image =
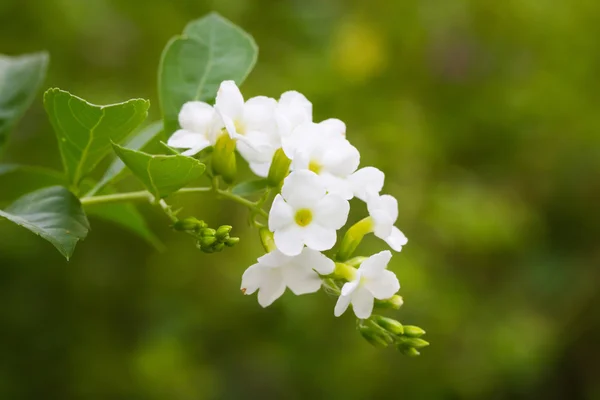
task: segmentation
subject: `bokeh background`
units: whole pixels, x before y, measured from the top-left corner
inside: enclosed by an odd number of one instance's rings
[[[252,34],[261,48],[258,65],[242,88],[245,94],[277,96],[285,90],[299,90],[313,102],[316,121],[335,116],[347,122],[349,139],[362,151],[362,165],[375,165],[387,173],[386,191],[399,198],[399,225],[411,241],[391,264],[401,280],[405,306],[393,315],[405,323],[425,327],[430,345],[419,358],[409,359],[391,349],[374,349],[355,332],[353,316],[333,317],[334,300],[321,293],[299,297],[287,293],[269,309],[261,309],[254,298],[239,294],[241,272],[262,253],[255,233],[246,226],[246,211],[234,204],[214,201],[210,196],[174,200],[190,214],[215,224],[231,224],[242,240],[238,248],[209,256],[197,251],[189,237],[171,231],[164,217],[147,206],[139,207],[168,250],[160,254],[141,239],[104,220],[92,219],[93,230],[67,263],[51,245],[20,228],[0,220],[0,399],[384,399],[600,399],[600,78],[600,3],[593,1],[511,0],[506,1],[362,0],[213,0],[84,0],[0,0],[0,53],[15,54],[46,49],[52,56],[45,88],[57,86],[99,104],[141,97],[152,99],[151,120],[159,117],[155,74],[163,46],[190,21],[214,9]],[[3,161],[61,168],[55,140],[39,97],[12,137]],[[0,206],[39,183],[15,176],[0,179]],[[382,242],[370,237],[360,248],[365,255],[385,248]],[[120,188],[131,190],[138,184],[127,179]],[[352,219],[365,214],[357,202]]]

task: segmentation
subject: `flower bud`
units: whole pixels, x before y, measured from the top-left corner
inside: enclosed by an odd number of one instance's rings
[[[224,242],[226,246],[231,247],[235,246],[239,241],[240,240],[239,237],[230,237],[226,239],[225,242]]]
[[[406,325],[405,327],[404,325],[404,335],[410,337],[414,338],[418,338],[424,335],[425,331],[419,327],[415,326]]]
[[[272,160],[268,175],[267,180],[268,185],[272,187],[276,187],[280,185],[283,180],[287,175],[290,169],[291,161],[285,154],[282,148],[279,148],[275,153]]]
[[[205,237],[200,237],[198,241],[202,248],[206,247],[210,247],[217,242],[217,238],[213,236],[207,236]]]
[[[215,251],[213,247],[201,247],[201,250],[206,253],[214,253]]]
[[[215,252],[219,252],[223,250],[225,246],[225,243],[218,243],[214,245],[213,248]]]
[[[375,300],[375,306],[379,308],[384,308],[399,309],[403,304],[403,299],[400,295],[395,295],[390,298],[385,300]]]
[[[267,253],[272,251],[277,248],[276,247],[274,242],[273,233],[268,230],[268,228],[261,228],[259,231],[261,242],[264,248]]]
[[[215,175],[221,175],[226,183],[231,183],[234,181],[237,174],[237,169],[235,151],[236,143],[226,132],[221,133],[214,146],[214,150],[212,156],[212,168]]]
[[[176,221],[173,225],[173,229],[177,231],[196,231],[200,229],[201,227],[201,222],[203,225],[203,222],[196,219],[197,218],[191,217],[189,217],[184,219]]]
[[[372,232],[373,224],[370,216],[359,221],[349,228],[344,237],[340,245],[340,249],[336,256],[338,261],[345,261],[350,258],[366,234]]]
[[[201,237],[210,237],[215,236],[216,232],[216,230],[211,228],[203,228],[205,229],[201,229],[200,234]]]
[[[358,329],[363,338],[367,340],[371,344],[376,347],[384,348],[388,346],[388,341],[372,329],[366,326],[360,326]]]
[[[393,319],[376,315],[378,316],[373,316],[373,319],[376,324],[382,328],[396,335],[402,335],[404,332],[403,326],[400,322]]]
[[[403,345],[414,348],[419,349],[429,346],[429,342],[419,338],[413,338],[401,337],[399,340]]]
[[[216,230],[216,234],[215,235],[218,239],[223,240],[227,238],[229,234],[229,233],[232,229],[232,226],[226,225],[222,225]]]
[[[405,346],[403,345],[399,345],[397,348],[398,350],[402,352],[402,354],[406,355],[410,357],[416,357],[420,355],[420,353],[417,349],[410,347]]]

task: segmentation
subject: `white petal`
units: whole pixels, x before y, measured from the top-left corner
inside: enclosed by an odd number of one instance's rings
[[[399,291],[400,285],[398,280],[395,274],[391,271],[387,270],[382,270],[375,279],[366,278],[363,285],[367,288],[375,298],[382,300],[387,299],[391,297]]]
[[[268,219],[269,230],[273,232],[288,226],[295,224],[294,219],[294,210],[290,205],[286,203],[282,196],[278,194],[275,198],[272,204],[271,208],[269,212],[269,221]]]
[[[319,177],[313,172],[306,170],[294,171],[285,178],[281,193],[287,202],[296,210],[303,208],[312,208],[325,194],[325,189]]]
[[[389,214],[384,211],[380,209],[376,209],[369,213],[373,221],[373,231],[376,236],[382,239],[387,238],[392,232],[394,220],[390,216]]]
[[[312,121],[312,105],[304,95],[296,91],[289,91],[282,94],[279,100],[277,110],[277,114],[284,118],[289,123],[292,128],[297,126],[303,123]]]
[[[338,136],[345,137],[346,135],[346,126],[344,122],[338,119],[332,118],[323,121],[319,123],[325,134]]]
[[[309,293],[313,293],[319,290],[322,282],[318,274],[308,266],[301,267],[297,265],[291,265],[283,269],[284,280],[286,284],[294,294],[299,295]]]
[[[352,281],[348,282],[344,284],[341,290],[341,296],[349,296],[358,288],[360,281],[360,277],[358,277],[358,278]]]
[[[254,162],[249,163],[249,166],[253,173],[261,177],[267,177],[270,169],[271,163],[271,161],[264,163],[252,163]]]
[[[258,258],[258,262],[265,267],[269,267],[273,268],[280,267],[287,265],[293,258],[285,255],[277,249],[276,249]]]
[[[378,195],[383,188],[385,176],[383,172],[376,168],[372,167],[364,167],[353,173],[349,178],[356,197],[365,202],[367,201],[367,194]]]
[[[290,256],[295,256],[301,253],[304,246],[304,229],[294,224],[274,231],[274,242],[278,249],[284,254]]]
[[[375,278],[383,271],[384,271],[388,264],[391,259],[392,255],[390,251],[386,250],[375,254],[371,256],[366,260],[362,262],[361,267],[360,265],[359,270],[366,278]]]
[[[319,174],[322,181],[325,186],[328,193],[338,195],[344,199],[348,200],[352,199],[354,195],[354,191],[351,182],[347,179],[338,177],[327,172]]]
[[[326,275],[333,273],[335,266],[335,262],[318,251],[308,248],[304,248],[301,254],[293,259],[292,264],[300,266],[307,266],[311,269],[313,269],[319,273],[319,274]]]
[[[245,289],[245,294],[251,294],[255,292],[260,286],[263,281],[264,273],[264,267],[259,264],[255,264],[246,269],[242,276],[241,289]]]
[[[297,151],[302,151],[309,152],[309,150],[318,145],[320,140],[323,140],[318,124],[307,122],[297,126],[289,137],[282,138],[282,147],[286,155],[293,160]]]
[[[258,294],[258,302],[262,307],[266,307],[273,303],[277,299],[284,293],[286,288],[281,271],[278,269],[271,269],[269,272],[269,278],[262,283]]]
[[[204,134],[194,132],[186,130],[177,130],[168,140],[167,144],[172,147],[177,148],[182,148],[189,149],[203,146],[207,148],[210,144]]]
[[[244,99],[239,89],[234,81],[228,80],[230,81],[223,81],[218,90],[215,103],[215,108],[222,116],[226,116],[232,120],[236,120],[242,117],[244,108]]]
[[[389,246],[395,251],[400,252],[403,246],[407,244],[408,240],[407,238],[397,227],[393,226],[392,228],[392,232],[389,236],[384,239]]]
[[[304,228],[305,230],[304,242],[306,246],[312,249],[319,251],[323,251],[331,249],[334,246],[337,239],[336,230],[331,228],[327,228],[323,227],[317,223],[312,223]]]
[[[350,207],[348,201],[334,194],[327,194],[318,202],[314,210],[313,220],[323,227],[337,230],[346,224]]]
[[[398,204],[397,199],[390,195],[382,195],[379,199],[380,205],[379,203],[379,207],[389,214],[394,223],[398,217]]]
[[[181,128],[187,130],[199,133],[205,133],[212,127],[215,112],[212,106],[206,103],[197,101],[192,101],[184,104],[180,112],[178,117]]]
[[[324,170],[340,177],[347,177],[356,171],[360,162],[360,152],[345,139],[336,140],[328,141],[324,144],[325,147],[322,160]]]
[[[265,96],[258,96],[250,99],[246,102],[244,106],[243,123],[247,131],[257,130],[272,135],[276,135],[276,130],[275,111],[277,104],[276,100]]]
[[[237,150],[247,162],[262,163],[272,160],[273,155],[279,146],[269,135],[259,131],[252,131],[244,135],[238,136]]]
[[[193,156],[197,154],[205,148],[209,146],[202,146],[200,147],[195,147],[182,152],[181,153],[182,155],[190,157],[191,156]]]
[[[370,292],[364,287],[359,287],[352,295],[352,300],[351,300],[354,312],[357,317],[361,319],[365,319],[370,317],[373,309],[374,303],[374,299]]]
[[[340,296],[335,306],[334,311],[334,315],[337,317],[341,316],[347,309],[349,305],[351,300],[351,296]]]

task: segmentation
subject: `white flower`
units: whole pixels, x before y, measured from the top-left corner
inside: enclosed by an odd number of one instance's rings
[[[294,91],[287,91],[281,95],[274,112],[274,116],[277,128],[277,135],[271,139],[270,146],[262,148],[260,159],[265,161],[250,161],[249,164],[252,171],[258,176],[265,177],[268,175],[274,154],[281,146],[281,137],[289,137],[294,129],[301,124],[312,121],[312,104],[301,93]]]
[[[292,172],[285,178],[281,193],[275,197],[269,215],[269,228],[274,234],[274,240],[277,247],[281,252],[289,256],[299,255],[304,245],[312,249],[320,251],[331,249],[336,241],[336,231],[346,223],[349,211],[349,203],[337,195],[327,193],[319,177],[314,172],[304,170]]]
[[[296,128],[290,138],[283,138],[283,150],[292,161],[291,170],[311,170],[321,177],[328,192],[337,194],[348,201],[355,195],[347,179],[350,175],[356,171],[360,161],[360,155],[357,149],[348,142],[343,135],[345,131],[345,126],[340,120],[329,120],[318,123],[305,123]]]
[[[175,148],[189,149],[181,154],[191,156],[196,154],[205,148],[214,144],[216,134],[222,127],[213,107],[206,103],[197,101],[192,101],[184,104],[179,114],[179,122],[181,129],[176,131],[168,140],[168,145]]]
[[[394,226],[398,216],[398,201],[391,195],[373,196],[369,195],[367,201],[367,207],[373,223],[373,231],[376,236],[384,240],[394,251],[401,251],[402,247],[409,241],[406,237],[398,228]]]
[[[287,286],[294,294],[299,295],[316,292],[321,286],[321,280],[319,274],[326,275],[331,274],[334,270],[335,265],[333,261],[317,251],[305,247],[299,255],[291,257],[285,255],[277,249],[259,258],[258,263],[251,266],[245,271],[242,277],[242,289],[245,294],[251,294],[259,289],[258,298],[259,304],[263,307],[267,307],[283,294]]]
[[[255,97],[245,101],[234,81],[222,81],[216,97],[215,108],[231,138],[237,140],[237,148],[240,154],[250,163],[266,163],[272,156],[272,149],[278,145],[277,127],[274,114],[277,103],[275,99],[262,96]]]
[[[354,196],[367,203],[368,196],[377,196],[383,187],[385,176],[382,171],[374,167],[363,167],[348,177],[348,182],[352,191]]]
[[[395,274],[386,268],[392,256],[391,251],[383,251],[373,255],[363,262],[357,271],[353,280],[344,284],[334,310],[334,316],[340,316],[345,312],[349,304],[352,304],[355,315],[361,319],[369,318],[372,312],[374,304],[374,299],[384,300],[392,297],[400,288],[399,282]]]

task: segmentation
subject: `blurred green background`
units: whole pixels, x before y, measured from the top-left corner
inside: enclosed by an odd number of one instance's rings
[[[296,89],[313,101],[315,120],[338,116],[348,124],[348,137],[362,152],[362,165],[376,165],[388,175],[385,191],[399,198],[399,226],[411,240],[390,266],[399,276],[406,305],[392,316],[427,329],[430,345],[419,358],[409,359],[392,350],[374,349],[356,333],[352,315],[333,318],[334,301],[321,292],[297,298],[288,292],[270,308],[261,309],[255,298],[239,294],[241,272],[262,253],[255,233],[246,226],[246,209],[204,196],[175,200],[190,214],[216,224],[231,224],[242,241],[236,249],[208,256],[198,251],[189,237],[171,231],[164,216],[143,205],[141,209],[168,250],[161,255],[137,237],[109,223],[92,218],[92,232],[67,263],[51,245],[21,228],[0,220],[0,398],[5,399],[380,399],[600,399],[600,93],[600,3],[593,1],[510,0],[506,1],[362,0],[211,1],[121,0],[0,0],[0,53],[16,54],[47,49],[52,56],[45,88],[57,86],[99,104],[141,97],[152,99],[151,120],[159,117],[155,75],[163,45],[188,22],[214,9],[252,34],[261,48],[257,67],[241,89],[248,96],[261,94],[277,97],[285,90]],[[39,97],[12,136],[3,161],[61,168],[56,143]],[[31,180],[0,179],[0,206],[36,185]],[[382,242],[370,237],[359,249],[366,255],[385,248]],[[356,202],[351,219],[367,212]],[[131,179],[121,187],[130,190],[138,185]]]

